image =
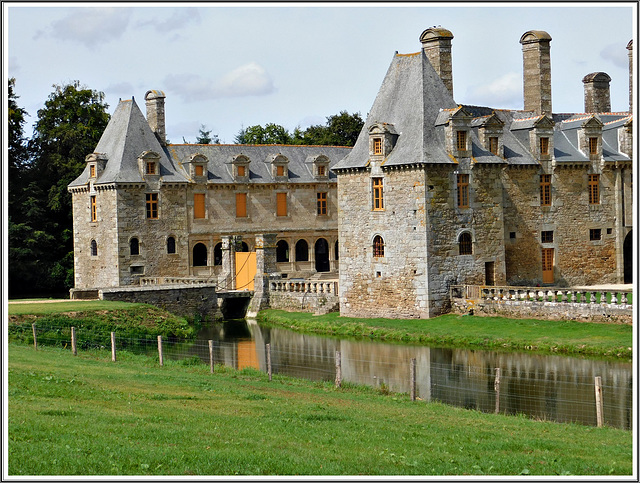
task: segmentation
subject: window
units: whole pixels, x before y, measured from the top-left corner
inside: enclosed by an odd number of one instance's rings
[[[139,255],[139,240],[135,237],[130,240],[130,255],[134,256]]]
[[[596,137],[590,137],[589,140],[589,154],[594,155],[598,154],[598,138]]]
[[[317,176],[326,176],[326,167],[324,166],[318,166],[317,171]]]
[[[460,235],[459,240],[459,255],[472,255],[472,238],[470,232],[465,232]]]
[[[277,193],[276,196],[277,200],[276,215],[279,216],[287,216],[287,193]]]
[[[469,174],[457,174],[457,204],[458,208],[469,208]]]
[[[148,162],[150,161],[146,162],[146,168],[145,173],[148,175],[155,175],[156,173],[156,163],[154,162]]]
[[[284,240],[278,240],[276,247],[276,262],[282,263],[285,262],[289,262],[289,247],[288,243]]]
[[[91,240],[90,245],[90,250],[91,256],[97,256],[98,253],[97,248],[97,243],[95,240]]]
[[[97,209],[96,196],[92,196],[91,195],[90,200],[91,221],[92,222],[96,222],[97,220]]]
[[[540,202],[541,206],[551,206],[551,174],[541,174],[540,177]]]
[[[318,193],[317,194],[317,214],[320,215],[327,215],[327,193],[325,192],[320,192]]]
[[[143,275],[144,273],[144,266],[131,266],[130,269],[130,273],[133,275]]]
[[[489,149],[491,153],[497,155],[498,153],[498,138],[496,137],[489,137]]]
[[[170,254],[175,254],[176,252],[176,247],[175,238],[171,236],[167,238],[167,253]]]
[[[90,175],[89,173],[90,178],[95,178],[96,176],[96,166],[92,164],[89,168],[90,168]]]
[[[383,178],[372,178],[373,190],[373,211],[380,211],[384,210],[383,187]]]
[[[549,155],[549,138],[547,137],[540,137],[539,144],[540,155]]]
[[[207,266],[207,250],[206,246],[202,243],[197,243],[193,248],[193,266]]]
[[[158,219],[158,193],[146,193],[146,219]]]
[[[601,233],[601,229],[590,229],[590,241],[594,241],[601,240],[602,236]]]
[[[456,131],[456,136],[457,150],[460,151],[466,151],[467,149],[467,132],[465,131]]]
[[[247,193],[236,193],[236,217],[247,217]]]
[[[599,174],[590,174],[589,177],[588,189],[589,191],[589,204],[599,204],[600,201],[599,196]]]
[[[246,167],[244,166],[237,166],[237,176],[242,177],[244,177],[246,174]]]
[[[542,279],[543,283],[554,283],[554,248],[543,248],[541,253],[542,263]]]
[[[554,236],[554,232],[552,231],[542,231],[541,234],[541,242],[544,243],[552,243],[553,241]]]
[[[222,243],[220,242],[214,246],[214,250],[213,254],[214,258],[214,266],[221,266],[222,264],[222,256],[223,258],[222,249]]]
[[[376,258],[384,257],[384,242],[383,238],[379,235],[374,236],[373,245],[373,256]]]
[[[308,261],[309,255],[308,244],[305,240],[301,239],[296,243],[295,247],[295,251],[296,261],[300,262],[301,261]]]
[[[196,165],[195,168],[195,175],[198,176],[204,176],[204,166],[202,165]]]
[[[194,218],[201,219],[205,218],[205,193],[194,193]]]
[[[516,239],[516,232],[510,232],[509,236],[511,240],[512,239]]]
[[[374,138],[373,141],[373,154],[376,155],[381,155],[382,153],[382,139],[380,138]]]
[[[285,176],[284,167],[283,165],[280,165],[276,166],[276,176]]]

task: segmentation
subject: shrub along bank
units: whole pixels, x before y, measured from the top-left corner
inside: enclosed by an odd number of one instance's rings
[[[532,319],[509,319],[501,317],[485,317],[449,314],[429,319],[366,319],[342,317],[336,312],[318,316],[306,313],[295,313],[272,309],[259,312],[258,321],[262,324],[286,328],[298,331],[335,336],[421,344],[442,347],[461,347],[490,350],[529,351],[577,356],[610,358],[625,361],[632,359],[632,326],[624,324],[609,324],[569,321],[555,321]]]

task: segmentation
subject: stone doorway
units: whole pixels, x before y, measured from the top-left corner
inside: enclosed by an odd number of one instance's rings
[[[329,246],[327,241],[323,238],[319,238],[315,244],[315,256],[316,272],[326,272],[330,271],[329,254]]]
[[[633,283],[633,247],[632,230],[626,236],[624,241],[623,248],[623,259],[624,281],[625,284],[629,283]]]

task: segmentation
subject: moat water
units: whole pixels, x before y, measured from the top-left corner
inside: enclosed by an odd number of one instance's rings
[[[617,362],[550,355],[442,348],[345,339],[304,334],[280,328],[263,327],[255,321],[236,320],[212,325],[202,329],[195,341],[184,344],[164,346],[165,358],[199,357],[203,363],[209,363],[209,340],[213,341],[214,362],[239,369],[252,368],[267,372],[267,344],[269,344],[272,373],[314,380],[334,381],[336,376],[336,351],[340,352],[342,382],[374,386],[385,392],[411,393],[410,367],[411,359],[416,359],[415,394],[419,400],[432,401],[483,411],[514,415],[522,414],[537,419],[593,425],[597,423],[595,379],[599,375],[602,381],[603,417],[605,426],[630,429],[632,424],[633,390],[632,363]],[[495,380],[498,367],[500,374],[498,385]]]

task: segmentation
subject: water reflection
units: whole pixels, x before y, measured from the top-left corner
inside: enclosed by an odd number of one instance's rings
[[[209,361],[208,340],[215,340],[214,361],[240,369],[248,367],[266,371],[266,343],[271,346],[272,373],[315,380],[332,381],[335,377],[335,353],[340,350],[342,378],[344,382],[369,385],[395,392],[411,392],[410,360],[416,358],[416,393],[419,398],[493,413],[497,406],[501,414],[523,414],[540,419],[596,425],[594,378],[602,376],[605,425],[629,429],[632,421],[632,380],[631,363],[579,359],[566,357],[458,349],[446,349],[349,340],[303,334],[280,328],[265,328],[253,321],[230,321],[203,329],[197,341],[187,351]],[[501,371],[500,384],[496,386],[496,368]]]

